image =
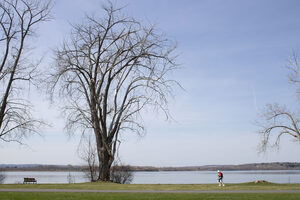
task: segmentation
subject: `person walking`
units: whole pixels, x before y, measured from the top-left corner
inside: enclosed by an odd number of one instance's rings
[[[218,178],[219,186],[225,186],[224,182],[223,181],[223,174],[220,170],[216,171],[218,172]]]

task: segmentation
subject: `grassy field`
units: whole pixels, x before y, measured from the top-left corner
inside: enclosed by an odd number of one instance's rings
[[[224,194],[220,193],[201,194],[189,193],[86,193],[50,192],[0,192],[0,200],[83,200],[94,200],[98,199],[105,200],[177,200],[192,200],[196,199],[203,200],[256,200],[279,200],[283,199],[288,200],[300,200],[300,193],[267,193],[228,193]],[[176,184],[173,185],[169,184],[133,184],[125,185],[109,183],[78,183],[76,184],[6,184],[0,185],[0,189],[26,188],[29,189],[69,189],[102,190],[163,190],[167,191],[186,190],[230,190],[300,190],[300,184],[286,184],[264,183],[258,183],[228,184],[224,187],[218,187],[217,184],[199,184],[191,185],[182,184],[184,185]]]
[[[98,182],[100,183],[86,183],[64,184],[4,184],[0,184],[0,188],[6,189],[11,188],[23,188],[46,189],[75,189],[98,190],[168,190],[166,191],[175,190],[300,190],[300,184],[286,184],[264,183],[252,183],[232,184],[228,184],[224,187],[220,187],[216,184],[122,184],[108,183],[104,183]]]
[[[105,200],[197,200],[245,200],[300,200],[300,194],[238,194],[157,194],[149,193],[145,194],[141,193],[83,193],[27,193],[29,192],[23,193],[0,192],[0,199],[3,200],[100,200],[98,199]]]

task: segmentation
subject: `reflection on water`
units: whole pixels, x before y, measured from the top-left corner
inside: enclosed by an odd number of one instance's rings
[[[134,178],[132,183],[137,184],[192,184],[215,183],[217,182],[217,173],[214,171],[170,171],[166,172],[134,172]],[[224,183],[237,183],[250,182],[256,180],[265,180],[270,182],[279,183],[300,183],[300,170],[270,170],[266,171],[224,171]],[[5,183],[23,183],[23,177],[32,177],[37,179],[38,183],[67,183],[71,181],[77,183],[83,182],[87,182],[88,180],[83,172],[58,172],[48,171],[44,172],[28,171],[23,171],[19,172],[5,172],[6,176]]]

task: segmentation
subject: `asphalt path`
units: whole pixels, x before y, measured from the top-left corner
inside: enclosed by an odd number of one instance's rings
[[[0,192],[41,192],[70,193],[300,193],[300,190],[172,190],[121,190],[87,190],[67,189],[0,189]]]

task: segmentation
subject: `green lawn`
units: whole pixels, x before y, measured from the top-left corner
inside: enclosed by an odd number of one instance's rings
[[[300,190],[300,184],[286,184],[264,183],[257,183],[259,184],[252,183],[232,184],[228,184],[224,187],[220,187],[216,184],[126,184],[104,183],[98,182],[100,183],[87,183],[65,184],[4,184],[0,184],[0,188],[32,188],[39,189],[37,188],[46,189],[77,189],[100,190]]]
[[[0,195],[0,200],[197,200],[245,200],[300,200],[300,194],[158,194],[148,193],[144,194],[140,193],[82,193],[20,193],[2,192]]]
[[[0,200],[94,200],[98,199],[105,200],[188,200],[198,199],[213,200],[261,200],[265,199],[270,200],[300,200],[300,193],[292,193],[288,194],[278,193],[274,194],[270,193],[267,194],[261,193],[223,194],[218,193],[216,194],[174,193],[66,193],[58,192],[60,193],[51,192],[53,193],[45,192],[0,192]],[[9,188],[28,188],[39,189],[37,188],[46,189],[77,189],[100,190],[179,190],[300,190],[300,184],[286,184],[264,183],[255,184],[255,183],[232,184],[228,184],[224,187],[218,187],[217,184],[191,184],[187,185],[173,184],[133,184],[125,185],[110,183],[78,183],[76,184],[6,184],[0,185],[0,189]]]

